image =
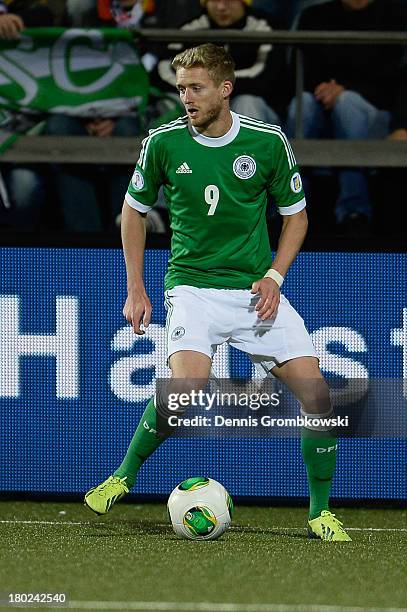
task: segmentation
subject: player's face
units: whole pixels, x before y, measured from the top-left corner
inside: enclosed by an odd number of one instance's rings
[[[208,0],[207,5],[207,12],[210,18],[220,27],[229,27],[242,18],[245,14],[245,6],[242,0]]]
[[[218,119],[223,109],[228,105],[225,98],[224,91],[224,83],[216,85],[205,68],[199,67],[194,68],[178,68],[176,75],[176,84],[180,97],[181,101],[184,105],[190,121],[192,125],[200,131],[204,131],[209,126]]]
[[[343,5],[347,8],[351,10],[362,10],[366,8],[371,2],[373,0],[342,0]]]

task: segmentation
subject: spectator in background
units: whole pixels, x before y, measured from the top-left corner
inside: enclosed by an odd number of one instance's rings
[[[2,168],[2,179],[3,195],[0,207],[0,214],[1,222],[16,229],[30,231],[37,228],[40,224],[45,201],[44,179],[38,168],[28,165],[4,164]],[[10,40],[19,39],[22,30],[26,27],[49,27],[54,25],[55,17],[46,1],[15,0],[7,2],[0,2],[0,38]],[[25,132],[33,128],[44,118],[36,115],[6,112],[7,119],[2,123],[7,127],[7,131]]]
[[[280,124],[287,101],[285,82],[285,53],[282,47],[269,44],[253,44],[235,43],[228,46],[236,64],[236,85],[231,107],[235,112],[274,124]],[[200,0],[204,10],[200,17],[183,25],[182,29],[191,33],[191,43],[195,43],[193,34],[195,30],[215,30],[232,28],[248,32],[271,32],[272,28],[266,17],[252,12],[250,6],[253,0]],[[174,90],[175,82],[175,73],[171,66],[171,57],[182,49],[182,44],[170,44],[164,53],[164,57],[158,64],[158,87]]]
[[[140,27],[157,27],[157,17],[155,7],[155,0],[99,0],[96,6],[82,13],[81,26],[86,28],[91,27],[117,27],[126,29],[130,29]],[[151,72],[157,62],[156,56],[145,49],[141,48],[142,62],[147,72]]]
[[[0,0],[0,38],[12,40],[18,38],[19,34],[24,27],[46,27],[50,25],[60,25],[63,19],[65,8],[66,0]]]
[[[168,28],[179,28],[182,24],[199,16],[201,11],[200,8],[199,0],[173,0],[170,2],[167,0],[156,0],[157,8],[157,14],[159,27]]]
[[[399,91],[403,78],[401,67],[402,46],[365,44],[357,45],[332,45],[307,45],[303,47],[305,89],[302,100],[303,137],[308,138],[330,137],[341,139],[377,139],[406,134],[407,124],[406,118],[407,98]],[[304,9],[299,19],[298,30],[388,31],[402,30],[405,26],[405,16],[398,4],[384,0],[333,0]],[[338,172],[339,192],[335,208],[336,221],[346,230],[353,232],[365,228],[372,215],[371,199],[369,195],[367,173],[362,169],[345,169]],[[296,103],[294,99],[289,106],[287,133],[292,138],[295,134]]]
[[[8,13],[8,7],[6,2],[0,1],[0,38],[8,40],[12,40],[18,38],[19,34],[24,27],[24,23],[21,17],[13,12]]]
[[[21,32],[24,27],[45,27],[54,25],[54,15],[47,0],[7,0],[9,1],[0,0],[0,34],[1,38],[10,40],[18,38]]]
[[[73,27],[83,27],[82,18],[84,14],[96,6],[98,0],[66,0],[66,21]]]
[[[111,166],[108,171],[105,167],[83,167],[62,165],[56,167],[54,176],[57,194],[62,209],[66,230],[78,232],[98,232],[106,226],[110,231],[116,227],[122,206],[123,196],[127,189],[129,178],[129,167]],[[99,138],[114,136],[128,137],[137,136],[140,132],[140,119],[135,110],[132,114],[116,117],[96,117],[89,119],[56,114],[48,119],[43,133],[54,136],[84,136],[88,135]],[[154,7],[152,0],[139,2],[138,0],[98,0],[97,5],[83,14],[80,23],[84,27],[107,27],[134,28],[153,17]],[[148,226],[151,231],[164,232],[166,227],[155,210]],[[107,215],[103,215],[103,210],[99,203],[107,198]],[[154,57],[144,57],[145,62],[154,62]]]

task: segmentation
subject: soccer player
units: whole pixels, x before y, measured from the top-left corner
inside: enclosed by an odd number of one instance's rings
[[[144,141],[138,162],[125,197],[122,216],[122,236],[127,273],[128,293],[123,312],[137,334],[143,334],[151,319],[151,305],[143,283],[143,259],[145,240],[145,216],[156,200],[160,185],[164,186],[173,231],[171,256],[165,281],[168,359],[174,381],[208,380],[215,348],[226,341],[249,354],[253,361],[285,383],[300,401],[302,413],[318,420],[332,416],[328,387],[320,371],[314,347],[302,319],[280,292],[280,287],[303,242],[307,228],[306,204],[300,176],[290,144],[280,128],[231,112],[229,102],[235,80],[233,59],[224,48],[210,43],[183,51],[173,59],[177,88],[188,115],[152,131]],[[351,541],[340,522],[329,510],[329,495],[336,461],[337,441],[334,432],[317,423],[315,429],[303,429],[301,444],[310,489],[309,536],[327,541]],[[166,413],[165,394],[157,393],[147,405],[122,463],[109,478],[86,493],[85,504],[98,515],[107,513],[115,502],[128,493],[142,464],[166,438],[159,416]],[[272,195],[284,219],[276,256],[272,262],[265,215],[268,194]]]

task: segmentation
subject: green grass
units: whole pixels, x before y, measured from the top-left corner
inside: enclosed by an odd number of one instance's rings
[[[354,542],[334,544],[307,540],[305,529],[306,510],[298,508],[237,507],[232,528],[217,542],[196,542],[177,540],[169,525],[164,504],[118,504],[108,516],[97,518],[78,503],[0,502],[0,593],[17,592],[65,592],[71,601],[162,602],[233,602],[241,606],[229,609],[243,610],[242,604],[285,604],[284,612],[294,605],[305,604],[304,612],[316,604],[333,606],[400,608],[407,606],[407,510],[343,509],[335,511],[347,527],[389,529],[389,531],[349,531]]]

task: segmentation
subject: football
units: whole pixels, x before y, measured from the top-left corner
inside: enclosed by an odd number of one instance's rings
[[[194,540],[213,540],[219,538],[229,527],[232,519],[233,509],[233,503],[229,494],[222,484],[213,479],[204,477],[192,477],[178,484],[171,493],[168,500],[168,513],[174,531],[179,537]]]

